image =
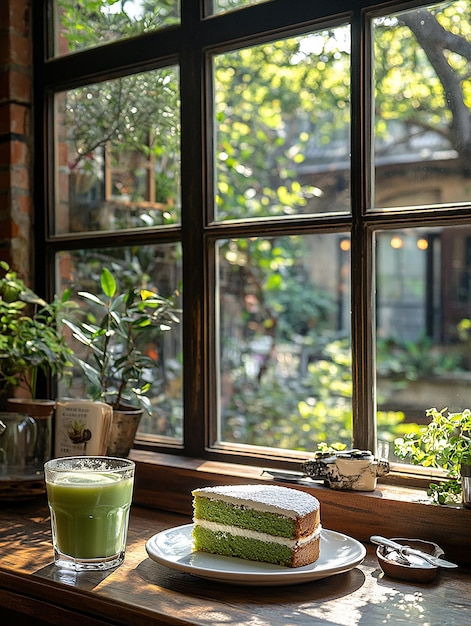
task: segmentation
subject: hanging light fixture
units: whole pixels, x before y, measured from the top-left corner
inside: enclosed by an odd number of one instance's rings
[[[393,249],[398,249],[402,248],[404,243],[402,238],[398,235],[394,235],[391,239],[390,244]]]
[[[428,242],[426,238],[422,237],[420,237],[417,241],[416,245],[419,250],[426,250],[428,247]]]
[[[340,249],[344,252],[345,252],[349,251],[351,246],[349,238],[344,238],[340,240],[339,245]]]

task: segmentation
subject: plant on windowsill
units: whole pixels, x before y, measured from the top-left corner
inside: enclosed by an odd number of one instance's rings
[[[5,261],[0,261],[0,269],[2,273],[0,280],[0,391],[3,404],[9,396],[15,395],[37,400],[38,375],[41,371],[46,377],[50,375],[60,377],[68,373],[71,363],[72,350],[68,345],[61,331],[59,322],[65,311],[71,305],[69,301],[70,291],[65,292],[61,298],[55,297],[51,303],[47,303],[25,284]]]
[[[440,504],[455,504],[461,502],[467,507],[471,507],[469,484],[471,480],[471,409],[466,409],[456,413],[451,413],[444,409],[439,411],[435,408],[431,408],[426,411],[426,416],[432,419],[426,427],[420,429],[419,434],[411,434],[395,440],[395,450],[397,455],[417,465],[432,468],[439,468],[445,470],[447,476],[446,480],[429,484],[429,494],[434,502]]]
[[[18,275],[6,262],[0,260],[0,411],[0,460],[2,476],[9,478],[1,482],[0,497],[14,500],[36,496],[46,489],[42,479],[44,462],[52,457],[52,444],[53,417],[56,401],[41,394],[39,381],[41,372],[46,379],[52,376],[61,377],[67,374],[71,365],[71,350],[62,334],[59,322],[62,315],[69,306],[69,293],[65,292],[61,299],[55,297],[49,304],[30,289]]]
[[[87,312],[77,308],[80,319],[64,319],[63,323],[71,329],[73,337],[88,349],[84,358],[74,355],[73,360],[79,367],[84,377],[87,392],[92,400],[105,402],[113,407],[114,417],[108,453],[118,456],[127,456],[132,445],[143,411],[151,412],[152,404],[148,394],[152,386],[147,377],[149,370],[159,366],[158,357],[146,352],[147,343],[173,328],[179,321],[173,298],[165,298],[156,292],[145,289],[132,288],[123,293],[119,293],[116,280],[109,268],[103,268],[100,278],[101,295],[83,291],[77,294],[92,306]]]

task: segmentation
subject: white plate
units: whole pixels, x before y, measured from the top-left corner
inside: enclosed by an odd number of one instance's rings
[[[306,566],[295,568],[285,567],[231,557],[227,557],[201,552],[192,551],[192,523],[160,532],[147,541],[146,548],[149,557],[156,562],[176,570],[183,571],[202,578],[237,584],[264,585],[281,585],[296,584],[324,578],[350,570],[362,562],[366,554],[366,548],[357,540],[337,532],[323,529],[321,533],[320,558],[314,563]]]

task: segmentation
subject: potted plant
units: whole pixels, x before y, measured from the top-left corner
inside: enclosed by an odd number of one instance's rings
[[[132,445],[143,411],[151,411],[152,405],[148,394],[152,385],[146,378],[146,372],[158,365],[158,357],[146,350],[149,340],[172,328],[179,321],[173,298],[165,298],[156,292],[145,289],[132,288],[120,294],[115,277],[108,268],[103,268],[100,278],[102,295],[81,291],[77,294],[92,306],[86,311],[77,308],[80,319],[63,319],[64,323],[71,329],[73,337],[87,348],[86,354],[81,356],[75,355],[73,359],[83,373],[87,392],[92,400],[99,400],[112,406],[114,414],[108,453],[117,456],[127,456]]]
[[[430,484],[429,494],[436,503],[443,504],[455,503],[461,500],[466,507],[471,507],[471,492],[469,483],[471,479],[471,409],[466,409],[456,413],[451,413],[446,409],[439,411],[435,408],[431,408],[426,411],[426,416],[432,419],[426,427],[420,429],[419,434],[410,434],[395,441],[395,450],[397,455],[408,460],[414,464],[432,468],[442,468],[446,474],[446,480]]]
[[[64,293],[61,299],[55,297],[49,304],[30,289],[18,275],[6,262],[0,261],[0,406],[3,418],[0,439],[0,447],[5,451],[19,432],[28,426],[27,453],[25,448],[24,468],[21,481],[35,482],[42,475],[43,465],[52,455],[52,417],[56,401],[46,398],[38,398],[38,380],[40,372],[46,377],[55,376],[60,377],[69,371],[72,351],[65,339],[58,323],[68,305],[69,292]],[[13,454],[3,454],[4,471],[9,472],[9,457]],[[44,485],[38,480],[39,490],[43,490]],[[35,487],[31,486],[32,494],[36,493]],[[21,490],[27,489],[22,485]]]
[[[38,376],[40,372],[46,375],[61,376],[67,373],[70,367],[72,351],[65,340],[58,323],[69,303],[70,291],[65,292],[61,299],[55,297],[51,303],[47,303],[25,284],[6,262],[0,261],[0,266],[3,274],[0,279],[0,388],[4,399],[11,395],[20,394],[28,398],[37,399]]]

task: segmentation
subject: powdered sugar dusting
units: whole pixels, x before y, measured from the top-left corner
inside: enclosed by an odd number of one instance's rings
[[[236,485],[232,486],[220,486],[197,489],[192,492],[193,496],[205,497],[210,498],[214,496],[226,502],[237,505],[266,510],[293,518],[304,516],[319,509],[319,501],[313,496],[301,490],[273,485]]]

